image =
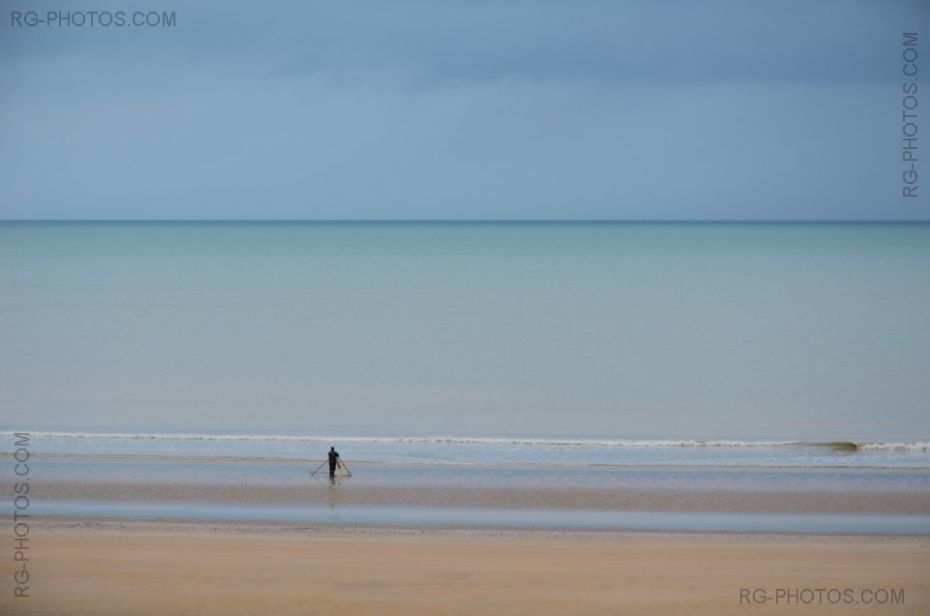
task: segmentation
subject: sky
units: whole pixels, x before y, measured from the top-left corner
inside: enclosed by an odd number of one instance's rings
[[[930,220],[930,166],[919,161],[919,197],[902,198],[902,32],[919,32],[918,78],[930,72],[930,3],[915,1],[697,1],[613,2],[449,0],[417,1],[159,3],[102,1],[80,5],[84,11],[175,11],[173,27],[15,25],[12,12],[76,10],[65,2],[0,1],[0,219],[348,219],[885,220]],[[930,149],[930,115],[916,120]]]

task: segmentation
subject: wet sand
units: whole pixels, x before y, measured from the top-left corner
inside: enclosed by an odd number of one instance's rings
[[[30,538],[33,551],[29,566],[33,581],[30,598],[13,600],[7,582],[1,613],[134,615],[353,614],[692,614],[927,614],[930,607],[930,537],[883,537],[763,536],[671,534],[395,531],[352,531],[328,528],[205,526],[156,523],[100,523],[93,527],[45,523],[34,524]],[[773,598],[778,589],[851,589],[854,603],[832,605],[827,602],[804,606],[771,600],[764,605],[740,603],[741,589],[765,589]],[[862,590],[904,589],[903,604],[862,604]],[[11,581],[13,562],[3,559],[0,575]]]
[[[36,485],[32,496],[38,500],[77,500],[135,502],[270,503],[278,504],[293,503],[381,506],[465,507],[604,510],[633,511],[690,511],[795,514],[835,513],[846,514],[930,515],[930,493],[919,491],[766,490],[598,488],[530,488],[518,486],[478,488],[463,486],[388,486],[354,485],[350,481],[333,487],[324,481],[302,487],[275,485],[204,485],[185,483],[126,483],[46,481]]]

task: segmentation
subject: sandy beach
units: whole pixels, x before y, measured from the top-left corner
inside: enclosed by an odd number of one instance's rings
[[[41,470],[42,481],[30,480],[29,598],[13,599],[9,581],[1,602],[4,614],[182,615],[275,614],[772,614],[795,613],[926,614],[930,604],[930,495],[925,468],[629,467],[566,470],[555,467],[355,464],[352,479],[311,478],[300,461],[79,455],[47,456],[31,456],[30,479]],[[12,581],[15,561],[7,561],[1,574]]]
[[[922,537],[771,536],[676,534],[356,530],[328,528],[240,527],[236,526],[141,523],[51,524],[35,525],[32,536],[31,597],[12,600],[6,591],[3,614],[211,615],[254,614],[644,614],[810,614],[926,614],[930,606],[930,539]],[[827,595],[801,606],[775,594],[804,589],[847,592],[850,603],[831,604]],[[765,603],[750,603],[741,589],[770,596]],[[903,590],[903,603],[896,602],[881,589]],[[3,578],[10,581],[12,562],[3,563]]]

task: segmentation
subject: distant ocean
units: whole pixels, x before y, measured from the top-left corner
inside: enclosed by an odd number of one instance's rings
[[[328,223],[4,223],[0,226],[0,428],[32,431],[36,451],[56,454],[312,458],[333,443],[355,460],[396,463],[635,464],[930,467],[930,224]]]

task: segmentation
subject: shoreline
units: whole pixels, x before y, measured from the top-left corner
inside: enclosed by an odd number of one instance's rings
[[[430,468],[455,470],[478,469],[555,471],[576,470],[620,470],[643,471],[650,470],[711,471],[737,470],[763,473],[767,471],[794,472],[818,471],[829,472],[872,472],[876,473],[901,472],[930,473],[930,463],[909,465],[899,464],[853,464],[846,460],[841,464],[791,463],[777,464],[770,461],[749,464],[742,461],[728,463],[724,461],[698,462],[691,460],[683,462],[599,462],[579,463],[531,461],[472,462],[430,461],[400,461],[369,459],[352,459],[353,468]],[[57,462],[80,461],[94,461],[124,463],[192,463],[243,464],[315,467],[322,459],[280,456],[213,454],[198,455],[158,453],[46,452],[31,453],[35,459]],[[892,452],[892,455],[911,456],[923,456],[927,452]],[[11,460],[14,454],[2,451],[0,457]],[[669,447],[665,449],[683,450],[687,448]]]
[[[598,488],[565,486],[549,488],[516,485],[479,487],[456,485],[354,485],[349,481],[332,485],[324,480],[303,486],[285,485],[233,485],[194,483],[164,483],[81,481],[44,481],[33,486],[31,495],[33,499],[57,501],[78,500],[103,502],[245,504],[318,504],[346,506],[393,506],[571,510],[578,509],[605,511],[660,511],[793,514],[930,515],[930,493],[918,490],[866,490],[848,491],[824,489],[686,489],[674,487],[647,488],[610,486]]]
[[[810,534],[829,533],[857,535],[874,534],[930,537],[930,516],[829,514],[806,515],[706,512],[563,510],[464,508],[315,506],[202,504],[197,503],[117,503],[82,501],[37,502],[31,510],[35,516],[77,520],[151,520],[200,522],[208,524],[251,523],[274,523],[328,527],[388,527],[438,529],[442,528],[576,530]]]

